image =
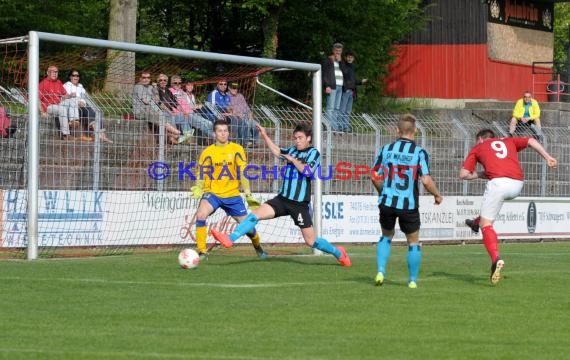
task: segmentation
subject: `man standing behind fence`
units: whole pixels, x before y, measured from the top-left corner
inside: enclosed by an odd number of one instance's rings
[[[377,245],[377,274],[374,282],[379,286],[383,284],[386,274],[386,265],[391,249],[391,242],[395,233],[395,223],[398,218],[401,231],[406,235],[408,246],[407,260],[409,275],[408,288],[417,289],[417,279],[419,272],[421,260],[421,248],[419,242],[420,218],[419,209],[419,182],[420,178],[423,185],[434,197],[435,204],[439,204],[444,200],[430,174],[428,153],[413,141],[416,130],[416,118],[410,114],[406,114],[400,117],[396,131],[400,137],[394,142],[383,146],[378,153],[373,165],[372,182],[379,194],[380,223],[382,232],[382,236]]]
[[[476,136],[477,143],[467,156],[459,173],[460,180],[474,180],[480,178],[488,179],[481,204],[480,216],[473,220],[467,218],[466,223],[474,232],[478,232],[480,226],[483,234],[483,243],[492,261],[490,280],[493,285],[497,284],[501,278],[500,273],[505,263],[499,256],[498,245],[498,238],[493,226],[494,221],[500,210],[505,200],[515,199],[521,193],[524,179],[522,169],[518,159],[518,152],[530,146],[547,161],[547,165],[552,168],[557,167],[557,160],[548,153],[539,142],[532,138],[527,137],[505,138],[496,138],[494,132],[489,129],[482,129]],[[477,163],[481,164],[485,170],[477,172],[476,168]]]
[[[345,132],[349,131],[348,124],[344,124],[341,117],[339,116],[343,85],[342,56],[343,45],[339,43],[335,43],[332,49],[332,53],[322,65],[322,79],[325,93],[327,94],[326,107],[326,113],[332,131],[336,131]]]
[[[345,56],[345,60],[343,64],[343,87],[340,108],[340,115],[342,118],[342,123],[346,125],[350,132],[351,129],[350,124],[350,115],[352,111],[353,103],[357,96],[357,85],[362,85],[367,83],[368,79],[357,79],[356,72],[354,66],[355,55],[352,51],[348,51]]]

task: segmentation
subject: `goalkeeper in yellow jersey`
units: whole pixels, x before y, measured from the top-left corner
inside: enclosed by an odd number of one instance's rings
[[[198,252],[201,258],[207,256],[206,240],[207,236],[206,219],[219,208],[223,209],[228,216],[232,216],[239,224],[249,215],[240,194],[240,183],[248,205],[252,210],[260,206],[260,201],[254,198],[250,192],[249,182],[243,171],[247,165],[247,160],[243,147],[237,143],[229,142],[229,126],[225,120],[217,120],[214,124],[215,143],[204,149],[199,158],[196,185],[192,186],[191,191],[193,198],[201,198],[196,214],[196,240]],[[257,255],[264,260],[267,256],[260,244],[260,237],[255,228],[246,234],[250,238]]]

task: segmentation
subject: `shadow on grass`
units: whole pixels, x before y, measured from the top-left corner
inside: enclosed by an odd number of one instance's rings
[[[435,271],[437,272],[432,272],[429,276],[439,277],[443,277],[451,280],[474,284],[480,284],[482,281],[482,277],[466,273],[453,273],[442,271]]]
[[[253,255],[250,258],[244,256],[242,259],[235,259],[221,263],[216,261],[215,265],[221,266],[241,264],[262,263],[277,263],[298,264],[306,266],[329,266],[340,267],[339,263],[338,263],[334,257],[330,256],[323,256],[318,262],[314,260],[313,256],[309,255],[305,258],[304,256],[280,256],[270,255],[265,259],[261,259]]]

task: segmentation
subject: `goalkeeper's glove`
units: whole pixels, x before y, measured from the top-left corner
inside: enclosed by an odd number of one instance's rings
[[[254,198],[252,194],[248,193],[250,194],[246,194],[246,201],[250,209],[254,210],[260,207],[261,203],[259,199]]]
[[[192,197],[195,199],[199,199],[202,197],[203,193],[203,188],[199,186],[195,185],[196,186],[192,186],[190,190],[191,192]]]

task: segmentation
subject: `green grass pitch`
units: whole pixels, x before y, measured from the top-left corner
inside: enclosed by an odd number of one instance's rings
[[[0,261],[0,359],[13,359],[350,359],[561,359],[570,357],[570,242],[550,243],[500,244],[500,251],[506,263],[501,283],[494,287],[489,284],[489,259],[482,245],[431,245],[423,247],[423,261],[417,290],[407,288],[406,246],[393,246],[385,286],[374,287],[376,264],[374,246],[348,246],[354,267],[342,269],[331,256],[311,256],[308,248],[289,250],[289,255],[274,256],[264,261],[257,259],[249,245],[229,250],[219,249],[195,270],[181,270],[177,264],[177,252],[75,259],[27,261]],[[268,253],[277,253],[279,249],[267,246]],[[308,256],[292,255],[294,251]]]

